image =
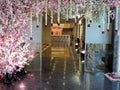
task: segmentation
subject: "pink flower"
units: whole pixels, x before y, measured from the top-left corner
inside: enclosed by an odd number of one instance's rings
[[[35,51],[33,50],[31,50],[30,53],[30,55],[35,55]]]

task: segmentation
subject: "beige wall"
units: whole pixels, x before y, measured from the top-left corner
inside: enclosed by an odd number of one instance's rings
[[[48,16],[48,24],[46,28],[45,25],[45,19],[43,14],[43,18],[42,22],[43,20],[42,25],[42,44],[46,44],[44,43],[48,44],[51,44],[51,29],[50,18]]]

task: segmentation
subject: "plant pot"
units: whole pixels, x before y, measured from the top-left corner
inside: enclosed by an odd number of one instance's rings
[[[14,78],[14,72],[9,72],[5,74],[7,75],[6,76],[4,82],[6,84],[11,84],[13,82]]]

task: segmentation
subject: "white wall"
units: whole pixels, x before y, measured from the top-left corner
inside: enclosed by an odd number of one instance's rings
[[[33,22],[32,26],[32,30],[33,34],[32,32],[33,36],[32,34],[33,40],[30,41],[31,45],[30,48],[36,51],[37,52],[41,51],[40,50],[40,46],[42,41],[41,42],[42,35],[41,37],[42,25],[42,21],[41,23],[42,19],[41,21],[42,18],[40,16],[39,24],[39,28],[36,27],[37,24],[36,19],[37,18],[33,18],[33,20],[32,24]]]
[[[86,43],[102,44],[110,44],[111,43],[111,39],[112,31],[111,33],[112,30],[109,31],[111,32],[107,32],[107,18],[106,14],[104,17],[105,19],[104,20],[105,24],[103,24],[103,17],[101,14],[97,21],[92,22],[91,25],[89,21],[87,18],[86,23],[86,36],[85,34],[86,38]],[[103,35],[102,32],[104,29],[105,31],[105,32]],[[90,26],[91,27],[87,27],[88,24],[90,24]],[[101,25],[101,28],[98,27],[98,25]]]

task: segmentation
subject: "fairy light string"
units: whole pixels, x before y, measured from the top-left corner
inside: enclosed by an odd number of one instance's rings
[[[110,29],[110,7],[108,7],[108,20],[107,18],[108,22],[107,25],[108,23],[107,27],[107,30],[109,33]]]
[[[30,38],[31,40],[33,35],[32,26],[32,10],[30,13]]]
[[[36,23],[37,27],[39,27],[39,12],[37,10],[36,16],[36,20],[37,18]]]
[[[103,26],[102,30],[102,34],[106,33],[105,32],[106,24],[105,25],[106,14],[105,16],[106,12],[106,9],[104,4],[103,11],[102,19],[103,25],[101,26]]]
[[[69,15],[69,19],[73,18],[72,17],[72,0],[70,0],[70,8]]]
[[[69,11],[68,6],[69,6],[67,2],[66,14],[66,21],[68,21],[69,17]]]
[[[117,5],[116,10],[116,14],[115,23],[116,21],[115,26],[115,32],[118,32],[119,21],[118,18],[119,17],[118,12],[119,7]]]
[[[47,18],[48,12],[48,6],[47,8],[48,4],[48,0],[46,0],[45,4],[46,2],[45,9],[45,26],[47,26],[48,22],[47,23],[48,16]]]
[[[53,10],[51,10],[51,26],[53,23]]]
[[[60,10],[61,0],[58,0],[58,9],[57,14],[57,18],[58,26],[60,23],[60,14],[61,8]]]

